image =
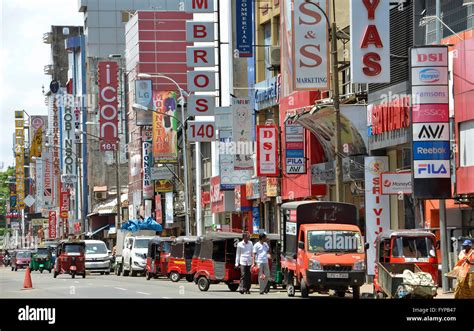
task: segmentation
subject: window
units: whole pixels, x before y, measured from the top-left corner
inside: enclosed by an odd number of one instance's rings
[[[393,257],[416,258],[426,258],[430,256],[434,256],[434,246],[432,240],[428,238],[424,237],[398,237],[393,244]]]
[[[470,145],[469,147],[469,142],[474,141],[474,120],[469,121],[460,123],[459,131],[460,133],[459,141],[460,145],[459,147],[460,159],[460,166],[463,167],[470,166],[474,166],[474,151]]]

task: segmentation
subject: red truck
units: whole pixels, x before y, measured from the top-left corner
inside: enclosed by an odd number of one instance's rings
[[[364,244],[362,234],[359,227],[358,212],[355,205],[347,203],[316,201],[287,202],[281,206],[282,224],[281,223],[283,245],[282,249],[281,266],[287,288],[288,297],[294,296],[296,287],[300,290],[302,297],[307,297],[312,292],[326,292],[333,289],[338,297],[344,297],[349,287],[352,288],[353,298],[358,299],[360,295],[360,286],[364,284],[366,279],[366,258],[365,251],[369,244]]]

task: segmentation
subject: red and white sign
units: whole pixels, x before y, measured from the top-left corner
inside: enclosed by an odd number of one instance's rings
[[[161,194],[156,194],[155,197],[155,214],[156,222],[160,224],[162,224],[163,220],[162,207],[161,198]]]
[[[219,176],[214,176],[216,177],[211,177],[210,188],[210,195],[211,209],[212,213],[218,213],[224,211],[224,191],[221,191],[220,188],[221,181]]]
[[[186,51],[187,55],[186,57],[187,61],[187,67],[215,67],[216,63],[215,62],[215,47],[187,47]]]
[[[445,122],[449,122],[449,108],[448,104],[426,104],[422,105],[413,105],[412,112],[412,119],[413,123],[426,123]]]
[[[384,156],[380,157],[365,157],[365,201],[366,223],[366,232],[367,242],[371,245],[367,251],[367,272],[370,276],[375,274],[376,248],[376,241],[377,235],[386,230],[390,229],[390,203],[389,196],[385,195],[382,195],[382,187],[380,175],[388,170],[388,157]]]
[[[257,176],[278,176],[278,130],[276,126],[267,126],[257,125]]]
[[[329,89],[329,62],[328,27],[326,19],[318,8],[313,4],[309,3],[304,0],[294,0],[293,23],[293,33],[292,37],[293,41],[293,82],[295,91],[302,90]],[[319,5],[327,12],[329,12],[328,0],[318,1]]]
[[[61,184],[60,199],[60,218],[65,219],[67,219],[69,215],[70,204],[69,195],[69,191],[64,184]]]
[[[185,11],[189,13],[213,13],[214,11],[214,0],[185,0]]]
[[[412,172],[394,173],[387,172],[380,175],[381,181],[381,191],[383,195],[389,195],[412,194]]]
[[[448,67],[448,55],[447,48],[443,46],[443,47],[430,46],[428,47],[421,47],[413,48],[411,54],[411,67],[424,67],[437,66]]]
[[[350,28],[351,42],[351,78],[353,83],[390,83],[390,0],[351,0]]]
[[[49,239],[54,239],[57,237],[56,230],[57,219],[55,211],[51,211],[49,212],[48,225],[48,231]]]
[[[214,27],[215,22],[204,22],[186,21],[186,41],[191,43],[194,42],[215,42]]]
[[[189,121],[187,132],[188,138],[187,136],[189,142],[207,142],[214,141],[216,137],[216,130],[214,122],[205,122]]]
[[[99,104],[100,141],[100,151],[113,151],[117,149],[119,116],[118,115],[118,65],[116,62],[108,61],[106,62],[99,62],[98,66]]]
[[[215,77],[216,73],[215,71],[191,71],[187,73],[187,78],[188,88],[189,92],[214,92],[216,89]]]
[[[188,116],[215,116],[215,96],[193,95],[189,95],[187,102],[187,112]]]

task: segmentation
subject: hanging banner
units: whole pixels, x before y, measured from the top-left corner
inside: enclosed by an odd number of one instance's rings
[[[235,155],[231,153],[226,153],[225,149],[219,149],[219,165],[221,181],[221,188],[225,190],[234,190],[234,186],[244,184],[249,180],[250,180],[253,174],[253,168],[248,170],[236,170],[234,165],[235,161]],[[232,130],[219,130],[219,142],[220,146],[225,146],[229,144],[233,144],[232,135]]]
[[[116,151],[119,137],[118,136],[118,127],[119,123],[118,108],[118,63],[111,61],[103,61],[98,63],[98,74],[99,96],[98,104],[99,108],[100,138],[100,151]]]
[[[327,22],[320,10],[313,4],[309,3],[304,0],[294,0],[293,9],[293,32],[292,36],[293,50],[293,86],[295,91],[322,89],[329,89],[329,44],[328,27]],[[322,1],[318,1],[321,8],[327,13],[329,13],[329,6],[327,0]]]
[[[43,162],[41,158],[36,160],[35,168],[36,174],[36,178],[35,183],[36,187],[35,192],[35,201],[36,199],[35,207],[35,211],[36,213],[40,213],[42,208],[44,208],[44,177]]]
[[[66,105],[63,109],[62,118],[62,131],[61,135],[62,141],[62,171],[61,182],[69,184],[77,183],[77,173],[76,175],[77,166],[76,145],[74,144],[75,134],[75,116],[70,106]],[[67,98],[70,95],[66,95]]]
[[[25,205],[24,201],[25,195],[25,182],[24,161],[25,155],[24,116],[24,111],[15,111],[15,154],[16,152],[15,163],[16,185],[17,205],[19,210],[25,209]]]
[[[174,221],[174,216],[173,197],[173,193],[171,192],[169,192],[165,194],[166,208],[165,210],[166,212],[165,220],[166,224],[172,224]]]
[[[390,0],[385,0],[379,1],[351,0],[350,5],[350,36],[351,74],[352,82],[361,84],[370,83],[390,83]]]
[[[44,185],[43,190],[44,200],[46,204],[47,205],[51,205],[53,200],[53,168],[52,163],[53,161],[51,152],[47,152],[45,151],[42,156],[43,161],[44,163],[42,169],[43,167],[43,177]]]
[[[211,212],[214,213],[219,213],[224,211],[224,191],[221,191],[220,186],[220,177],[218,176],[214,176],[216,177],[211,177],[210,184],[210,192]]]
[[[48,225],[48,231],[49,239],[56,239],[57,236],[56,231],[56,224],[57,222],[56,213],[55,211],[51,211],[49,212]]]
[[[376,251],[376,239],[377,235],[390,228],[390,199],[388,195],[383,195],[382,192],[381,174],[388,171],[388,157],[383,156],[381,157],[365,157],[364,165],[365,171],[365,198],[366,239],[370,246],[366,252],[367,256],[367,272],[370,276],[375,274]]]
[[[236,48],[238,51],[238,57],[253,57],[253,9],[254,4],[253,0],[236,0]]]
[[[233,113],[232,131],[233,135],[232,140],[236,147],[236,152],[234,164],[234,170],[253,170],[254,163],[252,158],[253,152],[253,139],[252,135],[254,118],[253,111],[249,98],[232,98],[232,115]]]
[[[60,199],[60,218],[63,219],[67,219],[69,215],[70,203],[70,198],[69,200],[70,195],[69,190],[64,184],[61,184]]]
[[[279,176],[278,167],[278,128],[275,126],[265,126],[257,125],[257,176]]]
[[[155,111],[153,114],[153,148],[152,150],[155,163],[176,163],[178,158],[177,135],[177,130],[178,126],[176,118],[177,114],[176,108],[177,104],[176,96],[176,92],[161,92],[153,91],[153,102]]]
[[[161,194],[156,194],[155,197],[155,218],[157,223],[162,224],[163,220],[162,209]]]
[[[142,149],[143,153],[142,154],[143,158],[142,162],[143,178],[143,199],[153,199],[153,186],[151,176],[152,151],[152,144],[149,140],[142,143]]]
[[[44,132],[46,128],[47,116],[30,116],[31,126],[31,139],[32,137],[30,152],[30,156],[33,157],[33,156],[38,158],[41,157],[42,151],[42,137]]]
[[[295,122],[291,119],[288,119],[285,123],[285,154],[286,174],[304,174],[307,172],[306,168],[305,143],[305,130],[303,126]]]

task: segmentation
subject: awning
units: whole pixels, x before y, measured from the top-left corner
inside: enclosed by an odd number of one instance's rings
[[[94,208],[93,212],[87,215],[88,217],[97,215],[101,216],[117,214],[117,200],[118,199],[114,198],[108,200],[103,203],[99,204]],[[128,207],[128,193],[121,195],[121,201],[122,207],[125,203]]]
[[[87,233],[86,236],[90,237],[93,236],[99,232],[104,230],[110,227],[110,224],[107,225],[95,230],[92,232]]]

